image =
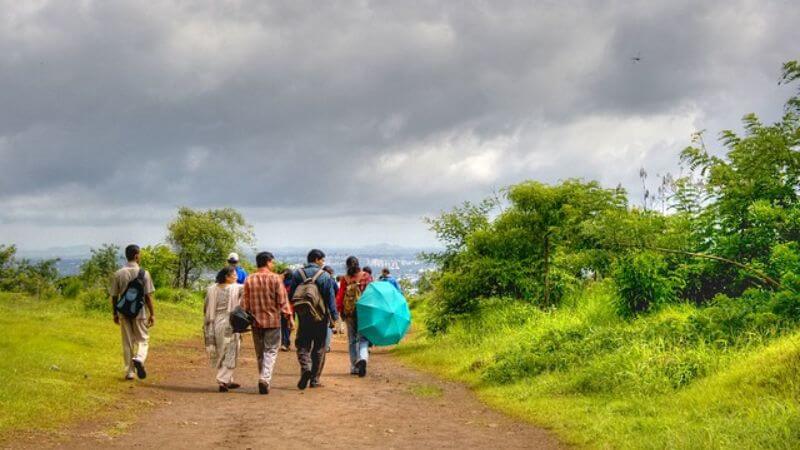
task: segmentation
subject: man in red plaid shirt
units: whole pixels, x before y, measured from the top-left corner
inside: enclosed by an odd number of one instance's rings
[[[274,256],[269,252],[262,252],[255,256],[258,270],[248,276],[244,284],[242,307],[255,317],[252,334],[258,361],[259,375],[259,394],[268,394],[274,366],[281,342],[281,316],[285,317],[290,323],[290,329],[294,326],[291,310],[286,291],[280,276],[272,271],[274,264]]]

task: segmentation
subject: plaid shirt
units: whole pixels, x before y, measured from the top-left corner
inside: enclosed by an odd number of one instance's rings
[[[244,284],[244,289],[242,303],[243,308],[253,314],[255,318],[255,328],[281,328],[281,314],[287,317],[291,317],[291,311],[285,288],[279,275],[273,273],[265,267],[248,276]]]

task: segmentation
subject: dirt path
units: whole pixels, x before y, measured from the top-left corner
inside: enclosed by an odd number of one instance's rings
[[[247,334],[236,378],[244,388],[226,394],[218,393],[200,344],[188,343],[153,352],[148,367],[154,379],[133,383],[124,402],[149,406],[135,419],[120,421],[104,416],[114,416],[113,412],[54,436],[29,437],[12,443],[12,447],[107,448],[318,448],[557,448],[557,442],[544,431],[512,420],[482,406],[468,390],[457,384],[444,383],[404,367],[383,350],[373,352],[367,378],[350,377],[344,337],[336,336],[333,351],[328,354],[322,388],[299,391],[296,387],[298,368],[294,352],[280,353],[270,395],[257,395],[257,379],[251,337]]]

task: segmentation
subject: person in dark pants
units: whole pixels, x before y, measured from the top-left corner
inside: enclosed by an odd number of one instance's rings
[[[290,342],[291,336],[290,319],[282,316],[281,325],[281,351],[289,351],[291,343]],[[288,296],[291,289],[291,282],[293,273],[292,270],[287,268],[283,272],[281,275],[284,286]],[[294,316],[293,310],[291,315]]]
[[[332,335],[334,334],[336,327],[336,322],[332,321],[331,325],[328,329],[326,341],[326,353],[331,353],[331,347]],[[334,298],[338,300],[338,285],[335,278],[335,274],[334,270],[331,266],[327,265],[322,268],[331,276],[333,281],[334,291]],[[337,302],[337,311],[339,311],[338,304]]]
[[[307,264],[293,273],[290,294],[293,299],[296,290],[303,282],[304,278],[312,278],[316,277],[315,284],[322,298],[326,310],[323,315],[327,318],[317,323],[309,316],[302,316],[298,314],[299,327],[295,342],[298,360],[301,367],[301,376],[297,387],[303,391],[307,386],[314,388],[322,387],[320,380],[325,361],[327,333],[332,321],[336,322],[339,318],[335,303],[334,282],[330,275],[321,268],[325,266],[325,254],[321,250],[313,249],[307,254]]]

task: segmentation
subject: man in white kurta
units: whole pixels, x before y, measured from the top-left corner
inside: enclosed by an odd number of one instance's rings
[[[148,353],[149,339],[148,328],[154,324],[155,318],[153,307],[152,295],[155,290],[152,279],[148,271],[144,272],[144,288],[145,305],[135,318],[119,314],[113,307],[117,300],[126,290],[129,283],[139,275],[140,248],[135,245],[128,245],[125,250],[127,264],[114,274],[109,291],[112,301],[112,308],[114,316],[114,322],[120,325],[121,330],[125,375],[126,380],[132,380],[135,372],[140,379],[147,377],[144,365]]]

